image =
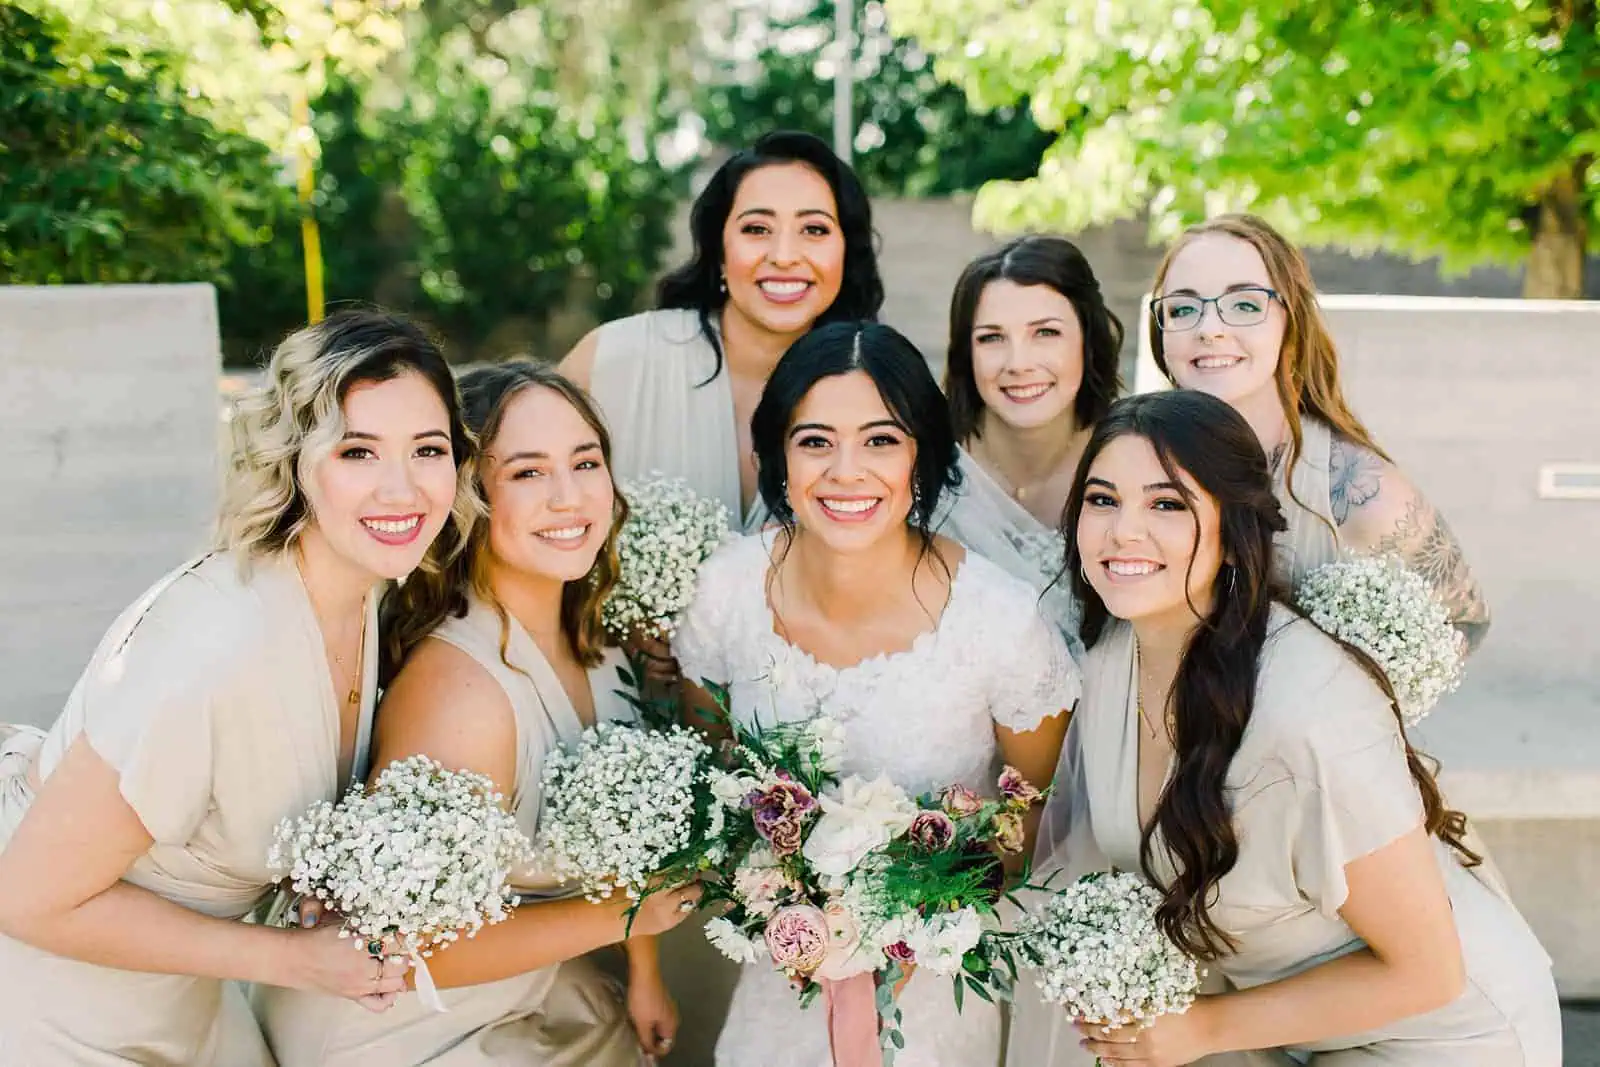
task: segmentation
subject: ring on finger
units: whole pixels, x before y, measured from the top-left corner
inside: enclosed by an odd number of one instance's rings
[[[381,959],[383,955],[384,943],[379,939],[372,939],[367,941],[365,947],[368,955],[375,959]]]

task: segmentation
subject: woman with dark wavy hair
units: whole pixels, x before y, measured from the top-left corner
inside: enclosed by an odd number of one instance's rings
[[[545,756],[597,721],[632,719],[632,707],[617,693],[620,656],[600,626],[600,607],[617,578],[616,535],[627,509],[611,483],[606,429],[583,393],[546,366],[515,362],[470,371],[460,379],[464,420],[482,445],[476,488],[489,508],[460,557],[438,572],[414,574],[386,603],[385,693],[374,733],[375,769],[417,754],[489,777],[530,839],[536,838],[542,805],[541,775]],[[452,1067],[636,1067],[642,1056],[670,1050],[677,1027],[676,1011],[659,975],[653,936],[683,920],[693,888],[660,893],[645,901],[630,931],[625,925],[626,898],[593,903],[535,867],[511,875],[522,902],[510,919],[434,953],[429,966],[448,1011],[436,1013],[414,996],[403,998],[381,1018],[328,998],[264,989],[256,1004],[279,1067],[351,1067],[372,1063],[448,1064]],[[597,948],[626,941],[631,978],[626,1004],[588,954]]]
[[[870,204],[859,178],[822,140],[805,133],[776,130],[723,162],[696,200],[691,211],[692,259],[661,280],[656,310],[604,324],[590,334],[564,359],[560,370],[593,395],[616,435],[616,474],[624,479],[655,471],[686,479],[699,493],[723,501],[736,526],[753,530],[763,524],[749,434],[750,418],[768,378],[785,349],[819,322],[875,319],[885,296],[876,261]]]
[[[942,499],[959,481],[956,447],[943,397],[920,352],[895,330],[879,324],[836,323],[816,328],[787,352],[772,375],[752,422],[763,496],[777,527],[724,545],[704,566],[693,602],[672,642],[687,679],[726,686],[731,715],[744,725],[805,720],[823,709],[844,726],[843,774],[891,781],[913,795],[958,784],[992,797],[999,759],[1041,785],[1054,766],[1079,679],[1058,631],[1038,614],[1034,589],[930,528]],[[744,965],[714,1061],[723,1067],[817,1067],[830,1062],[827,1013],[802,1010],[783,975],[766,962]],[[1000,1053],[1000,1012],[974,999],[955,1013],[948,980],[925,970],[914,974],[898,993],[905,1044],[896,1061],[903,1067],[993,1067]],[[843,960],[823,964],[822,977],[845,982],[865,978],[869,1004],[872,982]]]
[[[1480,879],[1462,839],[1466,818],[1446,807],[1428,761],[1408,744],[1390,686],[1371,661],[1284,606],[1274,579],[1273,536],[1285,527],[1267,461],[1249,424],[1226,403],[1199,392],[1181,391],[1126,398],[1096,427],[1079,468],[1066,513],[1069,575],[1084,606],[1085,694],[1063,753],[1038,852],[1044,867],[1079,870],[1108,866],[1141,872],[1164,896],[1156,922],[1175,943],[1229,980],[1234,991],[1202,997],[1186,1014],[1161,1017],[1147,1028],[1104,1029],[1078,1022],[1088,1052],[1111,1064],[1175,1067],[1215,1053],[1272,1049],[1320,1067],[1378,1064],[1441,1067],[1560,1067],[1560,1020],[1549,960],[1515,908]],[[1035,1003],[1021,1007],[1012,1063],[1050,1063],[1051,1030],[1066,1021]]]

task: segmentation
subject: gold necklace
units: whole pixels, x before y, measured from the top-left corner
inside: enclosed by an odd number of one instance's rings
[[[1149,733],[1152,740],[1157,739],[1159,734],[1154,724],[1147,715],[1143,698],[1143,690],[1144,686],[1142,664],[1142,658],[1135,638],[1135,653],[1136,675],[1135,687],[1136,707],[1137,714],[1143,726]],[[1170,732],[1172,721],[1171,713],[1169,709],[1164,716],[1164,720]]]
[[[352,706],[359,704],[362,689],[365,647],[365,627],[366,609],[365,600],[363,600],[362,621],[358,643],[355,671],[350,675],[350,688],[347,694],[346,703]],[[345,666],[344,658],[336,652],[332,656],[342,672]]]

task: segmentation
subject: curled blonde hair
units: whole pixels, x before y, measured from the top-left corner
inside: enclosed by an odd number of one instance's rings
[[[487,523],[474,527],[463,550],[445,568],[406,582],[385,604],[383,676],[393,677],[413,649],[447,618],[464,616],[470,592],[495,609],[501,622],[500,652],[502,662],[514,669],[507,658],[511,621],[489,584],[489,540]],[[532,388],[548,389],[565,399],[596,434],[608,472],[611,467],[611,440],[606,425],[591,399],[574,383],[550,367],[521,360],[471,370],[460,378],[465,423],[485,452],[496,440],[513,399]],[[618,487],[607,537],[587,577],[564,584],[561,600],[562,632],[579,662],[588,667],[599,665],[610,640],[601,620],[601,608],[619,580],[621,569],[617,541],[629,511],[622,493]],[[472,486],[476,499],[485,500],[480,467],[475,472]]]
[[[1308,414],[1325,421],[1338,434],[1387,460],[1387,455],[1351,409],[1342,392],[1336,346],[1317,305],[1315,288],[1308,264],[1301,252],[1265,220],[1250,214],[1223,214],[1189,228],[1170,246],[1155,275],[1152,292],[1159,299],[1175,257],[1193,240],[1207,234],[1223,234],[1249,243],[1260,254],[1273,287],[1285,309],[1287,322],[1276,372],[1276,388],[1287,420],[1291,438],[1284,469],[1292,472],[1303,448],[1302,416]],[[1158,367],[1171,383],[1176,384],[1165,358],[1162,330],[1155,328],[1151,332],[1153,354]]]
[[[317,465],[332,453],[345,432],[342,404],[350,389],[358,383],[387,381],[407,372],[419,374],[436,390],[448,413],[453,457],[459,474],[451,518],[422,560],[421,570],[437,571],[462,551],[482,510],[473,489],[476,450],[462,420],[458,390],[442,352],[415,323],[380,309],[342,310],[287,337],[272,354],[262,382],[239,397],[229,428],[231,441],[213,544],[217,550],[237,554],[242,567],[287,550],[314,519],[305,487]]]

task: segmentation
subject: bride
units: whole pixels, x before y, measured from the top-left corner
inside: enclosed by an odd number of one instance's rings
[[[958,483],[957,450],[943,397],[918,351],[891,327],[839,322],[815,329],[787,351],[766,386],[751,425],[762,499],[779,526],[725,545],[703,568],[697,597],[672,645],[685,679],[728,686],[732,714],[742,722],[802,719],[825,709],[846,727],[845,775],[886,776],[914,794],[957,783],[991,793],[1001,757],[1035,783],[1048,782],[1061,746],[1067,715],[1079,693],[1079,678],[1056,629],[1041,619],[1033,589],[929,528],[942,496]],[[784,976],[765,961],[744,967],[715,1057],[720,1067],[822,1067],[831,1061],[823,1009],[803,1010]],[[979,1067],[999,1061],[1000,1019],[996,1007],[969,999],[963,1013],[955,1012],[950,981],[915,972],[898,993],[905,1044],[898,1067]]]

